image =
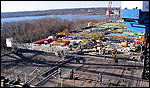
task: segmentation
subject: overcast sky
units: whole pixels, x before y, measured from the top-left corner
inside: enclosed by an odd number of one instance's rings
[[[28,11],[43,10],[57,9],[72,8],[81,8],[96,7],[108,7],[108,2],[110,1],[1,1],[1,12],[11,12],[24,11]],[[121,5],[121,1],[112,1],[112,7],[120,7]]]

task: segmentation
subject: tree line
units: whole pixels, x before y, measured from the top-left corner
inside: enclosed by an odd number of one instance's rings
[[[90,22],[96,23],[97,22],[102,22],[103,20],[84,19],[76,19],[71,21],[69,20],[65,20],[65,19],[63,20],[59,18],[55,17],[53,18],[45,18],[29,20],[20,21],[12,22],[7,22],[1,23],[1,49],[7,48],[6,47],[6,38],[14,37],[12,38],[17,42],[29,43],[37,41],[48,37],[48,36],[55,35],[57,33],[61,32],[65,29],[72,30],[79,29],[87,26],[87,23]]]
[[[50,15],[84,15],[82,14],[91,15],[105,15],[107,10],[107,7],[99,7],[97,8],[81,8],[67,9],[55,9],[51,10],[37,11],[29,11],[15,12],[7,12],[1,13],[1,17],[3,18],[12,17],[16,17],[31,16],[35,16]],[[118,7],[114,7],[110,10],[118,10],[119,12],[120,8]]]

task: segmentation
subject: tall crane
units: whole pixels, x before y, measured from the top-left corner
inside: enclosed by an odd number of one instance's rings
[[[109,3],[107,11],[108,14],[105,15],[107,15],[106,20],[106,22],[109,21],[111,9],[112,1],[109,1]]]

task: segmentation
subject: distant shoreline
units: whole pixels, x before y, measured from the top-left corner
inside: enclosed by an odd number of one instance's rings
[[[5,17],[0,17],[3,18],[12,18],[19,17],[23,17],[36,16],[48,16],[46,15],[27,15],[25,16],[17,16]],[[63,15],[100,15],[102,14],[60,14]],[[105,16],[105,15],[101,15],[103,16]]]
[[[61,9],[49,10],[35,11],[28,11],[14,12],[5,12],[1,13],[1,18],[7,18],[14,17],[18,17],[33,16],[39,16],[54,15],[105,15],[107,10],[107,7],[101,7],[97,8],[82,8],[68,9]],[[118,7],[113,7],[112,10],[116,10],[118,11],[121,9]]]

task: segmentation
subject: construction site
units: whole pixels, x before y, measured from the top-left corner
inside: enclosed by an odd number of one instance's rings
[[[64,29],[64,31],[56,34],[56,36],[49,36],[48,38],[31,43],[26,43],[12,42],[12,39],[8,38],[9,47],[12,47],[12,52],[5,54],[1,56],[1,87],[149,87],[149,25],[149,10],[147,11],[140,9],[135,8],[130,10],[130,6],[128,9],[121,9],[120,14],[120,19],[111,21],[109,19],[110,15],[109,13],[106,19],[106,22],[98,23],[88,23],[87,27],[82,28],[71,31]],[[110,0],[108,8],[108,12],[110,12],[111,4]]]

